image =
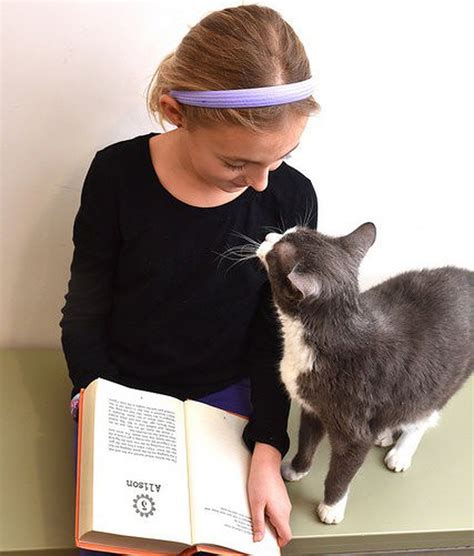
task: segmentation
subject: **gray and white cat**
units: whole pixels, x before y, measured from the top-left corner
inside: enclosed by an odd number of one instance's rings
[[[318,505],[318,515],[327,524],[339,523],[343,519],[350,484],[372,445],[392,446],[385,458],[386,467],[396,472],[407,470],[425,430],[436,424],[441,409],[472,373],[474,361],[474,272],[453,267],[407,272],[390,279],[363,293],[358,292],[358,270],[362,259],[375,240],[376,231],[373,223],[366,223],[345,237],[329,237],[306,227],[295,227],[281,234],[270,233],[255,252],[268,272],[274,301],[282,326],[284,351],[280,366],[281,378],[291,397],[302,406],[298,450],[292,461],[282,463],[282,476],[289,481],[299,480],[309,472],[316,448],[327,431],[331,447],[330,467],[325,482],[324,501]]]

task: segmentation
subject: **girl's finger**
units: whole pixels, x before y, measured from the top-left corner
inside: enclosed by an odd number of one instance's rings
[[[265,527],[264,506],[261,504],[251,504],[251,513],[253,529],[253,541],[257,542],[262,540],[264,536]]]
[[[287,519],[284,519],[284,517],[275,515],[269,515],[269,519],[275,530],[277,538],[278,544],[280,547],[286,545],[290,541],[292,537],[292,533]]]

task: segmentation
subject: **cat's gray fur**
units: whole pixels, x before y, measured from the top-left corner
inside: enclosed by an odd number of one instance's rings
[[[296,480],[308,472],[318,443],[327,431],[332,451],[329,471],[325,483],[324,501],[318,508],[320,518],[327,523],[336,523],[343,518],[349,485],[372,445],[382,437],[382,445],[390,445],[393,435],[402,433],[402,440],[410,443],[409,454],[402,455],[403,444],[400,438],[385,460],[388,466],[397,471],[406,468],[423,432],[439,411],[472,373],[474,360],[474,272],[453,267],[407,272],[390,279],[363,293],[359,292],[358,271],[361,261],[375,239],[375,225],[366,223],[347,236],[337,238],[327,236],[309,228],[297,227],[282,234],[269,234],[257,251],[268,272],[275,304],[282,323],[285,351],[281,366],[281,376],[291,396],[302,405],[298,452],[291,462],[282,465],[283,476],[289,480]],[[301,368],[305,364],[288,361],[288,356],[306,351],[310,354],[303,361],[310,360],[311,368]],[[401,454],[408,463],[393,463]],[[298,329],[300,346],[293,345]]]

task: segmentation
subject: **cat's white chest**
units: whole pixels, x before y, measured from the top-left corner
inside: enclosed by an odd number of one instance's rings
[[[277,308],[282,325],[283,338],[284,342],[284,351],[282,359],[280,363],[280,370],[281,378],[291,398],[295,400],[309,411],[314,411],[298,394],[297,379],[300,374],[310,372],[313,367],[315,358],[313,350],[310,349],[304,341],[304,330],[300,321],[289,317],[285,315]]]

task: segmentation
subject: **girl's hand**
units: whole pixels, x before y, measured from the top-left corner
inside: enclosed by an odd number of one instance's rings
[[[280,474],[281,454],[277,449],[269,445],[257,442],[253,453],[247,487],[254,532],[254,543],[264,538],[265,526],[265,515],[276,530],[279,547],[286,545],[290,540],[292,535],[289,523],[291,504],[286,487]]]

